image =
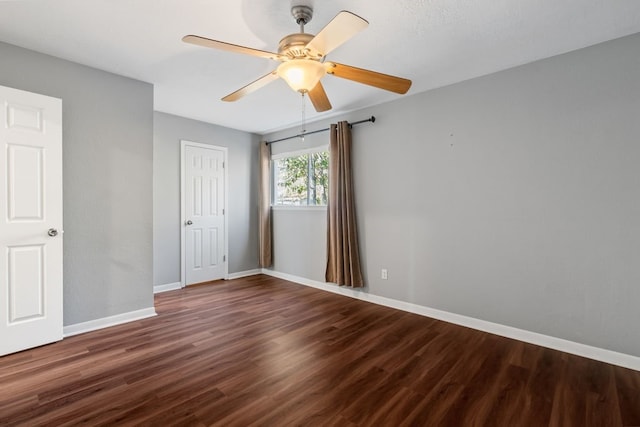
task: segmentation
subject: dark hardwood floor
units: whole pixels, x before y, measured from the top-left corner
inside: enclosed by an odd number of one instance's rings
[[[156,317],[68,338],[60,342],[0,358],[0,426],[129,425],[188,426],[640,426],[640,372],[630,370],[301,286],[266,276],[255,276],[156,295]]]

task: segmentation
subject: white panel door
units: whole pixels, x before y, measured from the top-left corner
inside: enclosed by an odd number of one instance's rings
[[[225,278],[227,270],[226,260],[225,193],[225,164],[226,150],[208,147],[202,144],[190,143],[183,141],[183,204],[184,250],[185,285],[187,285]]]
[[[0,86],[0,304],[0,356],[59,340],[63,338],[62,268],[62,100]]]

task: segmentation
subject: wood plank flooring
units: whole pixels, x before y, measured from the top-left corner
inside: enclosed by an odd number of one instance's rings
[[[266,276],[256,276],[163,293],[156,296],[156,317],[68,338],[60,342],[0,358],[0,426],[133,425],[174,426],[640,426],[640,372],[602,363],[309,288]]]

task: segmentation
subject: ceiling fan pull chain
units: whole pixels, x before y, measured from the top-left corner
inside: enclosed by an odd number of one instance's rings
[[[304,97],[305,93],[301,91],[301,98],[302,102],[301,107],[301,134],[300,132],[301,137],[301,141],[304,142],[304,136],[306,132],[305,125],[306,120],[305,107],[305,101]]]

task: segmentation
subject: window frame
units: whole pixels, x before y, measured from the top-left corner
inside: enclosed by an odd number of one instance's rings
[[[297,150],[283,152],[271,155],[271,174],[271,208],[275,210],[288,210],[307,211],[326,210],[327,205],[294,205],[276,204],[276,198],[277,190],[275,161],[286,158],[326,152],[330,157],[330,152],[328,143],[323,145]],[[307,178],[307,192],[308,188],[308,175]]]

